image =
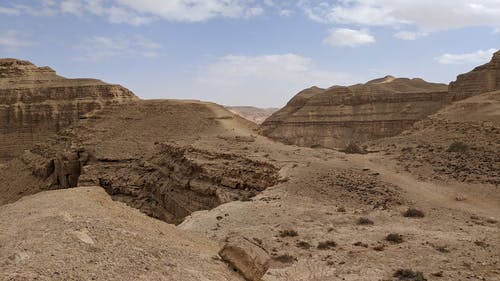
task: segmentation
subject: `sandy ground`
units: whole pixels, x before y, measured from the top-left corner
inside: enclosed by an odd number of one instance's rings
[[[111,115],[87,129],[92,134],[82,141],[95,146],[97,152],[121,161],[131,155],[139,155],[151,147],[155,141],[166,141],[216,152],[229,152],[260,161],[271,163],[280,168],[281,182],[246,202],[238,201],[224,204],[212,210],[192,213],[178,228],[145,216],[121,204],[111,202],[105,193],[94,188],[44,192],[1,207],[0,232],[1,277],[5,280],[32,280],[38,274],[47,280],[147,280],[239,280],[226,266],[215,258],[220,242],[233,233],[243,235],[262,245],[273,257],[271,268],[263,280],[390,280],[397,269],[410,269],[423,272],[427,280],[500,280],[500,196],[497,186],[491,184],[425,180],[420,175],[406,171],[395,158],[382,152],[363,155],[348,155],[337,151],[284,145],[258,135],[257,127],[217,105],[194,102],[165,101],[147,103],[148,113],[141,108],[122,109],[119,115]],[[425,212],[424,218],[407,218],[401,214],[411,206]],[[389,233],[402,234],[403,241],[398,244],[384,240]],[[360,217],[369,218],[374,224],[358,225]],[[325,242],[336,242],[334,247],[317,247]],[[295,231],[297,235],[280,235],[285,230]],[[56,270],[61,277],[53,277]]]

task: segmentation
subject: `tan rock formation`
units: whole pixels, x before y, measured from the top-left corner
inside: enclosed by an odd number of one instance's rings
[[[497,51],[490,62],[481,66],[477,67],[469,73],[463,74],[458,76],[456,81],[451,83],[448,90],[455,95],[455,99],[460,100],[475,95],[500,89],[500,51]]]
[[[263,123],[261,127],[264,135],[288,143],[303,146],[319,146],[331,148],[342,148],[351,142],[360,143],[372,139],[396,135],[409,128],[417,121],[435,112],[452,99],[446,90],[447,85],[430,83],[420,79],[395,78],[390,76],[379,79],[373,80],[365,84],[360,84],[347,87],[336,86],[326,89],[322,89],[315,87],[305,90],[296,95],[284,108],[274,114]]]
[[[151,216],[172,223],[179,223],[188,215],[195,211],[210,209],[230,201],[247,200],[268,187],[276,184],[279,179],[278,168],[268,162],[254,160],[253,151],[248,150],[248,155],[228,153],[227,149],[214,150],[212,145],[193,146],[200,138],[209,136],[217,145],[234,142],[238,146],[247,145],[254,142],[256,137],[248,133],[235,135],[232,131],[227,131],[222,122],[232,122],[245,129],[249,124],[253,135],[254,124],[235,115],[218,105],[194,101],[160,101],[150,100],[124,104],[119,107],[109,107],[97,113],[93,118],[80,121],[60,131],[57,137],[49,139],[46,143],[33,146],[32,150],[23,154],[22,162],[11,161],[0,174],[0,182],[7,182],[5,188],[8,192],[0,193],[0,202],[13,202],[31,191],[38,192],[41,188],[25,188],[39,183],[42,189],[55,189],[79,186],[101,186],[115,199],[137,208]],[[30,175],[12,179],[15,170],[29,171]]]
[[[35,143],[46,139],[62,128],[79,119],[88,118],[100,110],[109,105],[119,104],[138,99],[133,93],[118,85],[110,85],[96,79],[69,79],[56,75],[55,71],[48,67],[38,67],[27,61],[12,59],[0,59],[0,161],[21,155],[23,151]]]

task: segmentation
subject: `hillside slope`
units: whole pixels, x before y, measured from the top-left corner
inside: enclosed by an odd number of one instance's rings
[[[0,281],[13,280],[20,281],[27,280],[147,280],[205,280],[222,281],[243,280],[224,263],[216,258],[219,245],[199,235],[178,229],[173,226],[151,218],[123,204],[115,202],[98,186],[45,192],[24,198],[13,204],[0,206],[0,260]]]

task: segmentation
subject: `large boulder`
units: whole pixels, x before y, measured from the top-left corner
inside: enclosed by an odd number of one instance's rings
[[[246,280],[253,281],[260,281],[268,269],[269,267],[269,262],[270,258],[267,252],[262,248],[243,237],[235,236],[227,239],[226,243],[219,253],[220,256],[240,273]]]

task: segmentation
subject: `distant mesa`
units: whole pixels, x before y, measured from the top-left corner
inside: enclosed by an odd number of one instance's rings
[[[335,86],[325,89],[314,87],[303,90],[290,100],[286,106],[264,121],[261,127],[263,134],[267,136],[285,143],[303,146],[318,146],[330,148],[342,148],[351,143],[361,143],[371,140],[394,136],[412,127],[414,123],[436,112],[453,101],[460,100],[475,95],[500,89],[500,51],[494,54],[491,62],[476,68],[472,71],[458,76],[457,80],[449,85],[432,83],[427,82],[419,78],[410,79],[406,78],[397,78],[390,75],[369,81],[365,84],[358,84],[347,87],[341,86]]]
[[[7,58],[9,59],[0,59],[0,159],[9,159],[19,155],[26,149],[37,142],[43,141],[61,129],[82,118],[89,118],[105,107],[124,103],[138,99],[132,92],[119,85],[111,85],[95,79],[68,79],[57,75],[55,71],[49,67],[38,67],[27,61]]]
[[[275,112],[280,109],[278,108],[260,108],[248,106],[229,106],[227,107],[226,107],[229,111],[257,124],[261,124],[263,122]]]
[[[415,122],[437,111],[451,99],[447,91],[447,85],[427,82],[421,79],[396,78],[391,75],[362,84],[358,84],[347,87],[341,86],[335,86],[325,89],[314,87],[302,91],[295,96],[285,107],[274,114],[263,123],[261,127],[264,135],[286,143],[304,146],[320,146],[330,148],[342,148],[353,142],[360,143],[373,139],[396,135],[408,128]]]

